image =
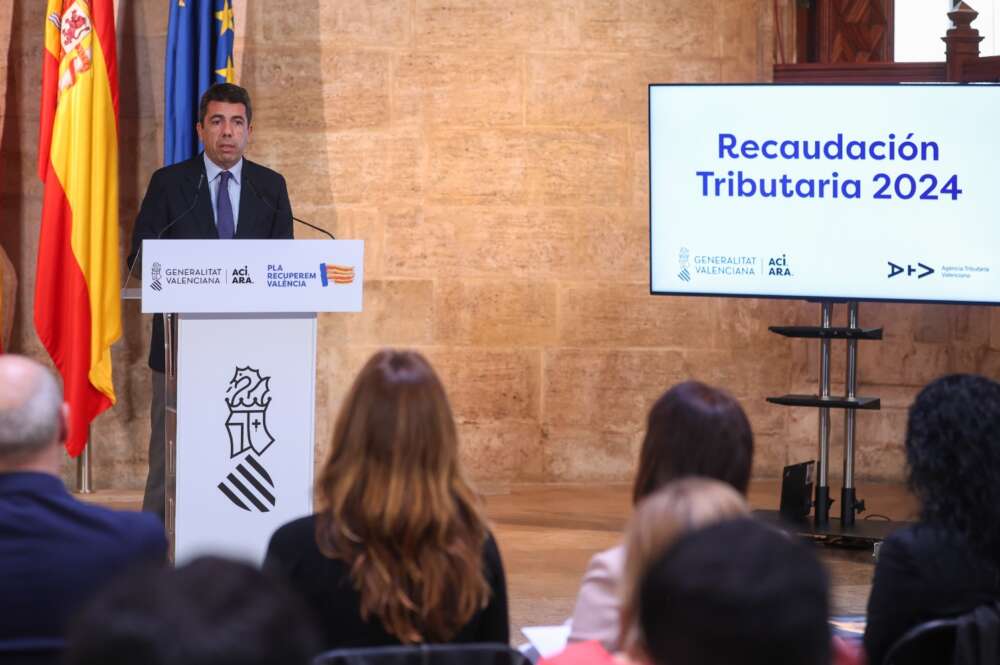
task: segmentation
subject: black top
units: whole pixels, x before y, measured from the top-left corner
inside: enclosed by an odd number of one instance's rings
[[[970,611],[980,605],[1000,600],[1000,561],[990,561],[971,551],[961,538],[927,525],[919,524],[895,531],[882,543],[868,606],[867,625],[864,640],[869,665],[880,665],[891,646],[910,629],[926,621],[957,616]],[[982,528],[996,528],[996,525],[982,525]]]
[[[314,614],[324,637],[324,649],[400,644],[399,640],[387,632],[377,617],[364,621],[360,614],[360,595],[351,582],[348,565],[344,561],[328,558],[320,552],[315,539],[316,515],[295,520],[280,527],[271,538],[265,559],[265,568],[285,579],[301,596]],[[492,534],[488,533],[483,552],[484,575],[492,592],[487,605],[475,613],[467,623],[450,642],[495,642],[507,644],[509,640],[508,610],[505,577],[499,552]]]
[[[129,266],[138,258],[142,241],[148,239],[218,239],[203,154],[194,158],[159,169],[152,176],[143,199],[133,230]],[[284,177],[272,170],[244,158],[241,173],[239,212],[234,239],[289,239],[293,238],[292,215]],[[162,316],[158,314],[154,316],[149,362],[151,369],[164,372],[164,337]]]

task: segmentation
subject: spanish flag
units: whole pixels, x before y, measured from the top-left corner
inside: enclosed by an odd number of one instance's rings
[[[65,399],[70,405],[70,428],[67,449],[71,456],[79,456],[87,442],[90,421],[115,402],[111,362],[111,346],[121,335],[119,294],[118,145],[117,127],[118,89],[113,0],[47,0],[38,169],[45,188],[37,266],[34,317],[38,335],[63,376]]]

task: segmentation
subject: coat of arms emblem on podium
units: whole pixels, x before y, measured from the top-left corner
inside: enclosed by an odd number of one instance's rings
[[[240,459],[236,466],[217,487],[236,506],[248,512],[269,512],[276,504],[273,480],[259,459],[276,440],[267,428],[267,411],[272,399],[270,395],[270,377],[263,377],[259,370],[249,366],[243,367],[237,366],[226,390],[225,402],[230,412],[225,424],[229,442],[229,454],[231,459]]]

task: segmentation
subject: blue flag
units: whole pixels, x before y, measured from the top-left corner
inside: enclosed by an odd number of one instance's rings
[[[191,158],[202,150],[195,128],[198,118],[198,106],[201,96],[211,84],[223,82],[234,82],[233,54],[234,36],[234,24],[231,0],[170,0],[165,73],[165,129],[164,164],[168,165]]]

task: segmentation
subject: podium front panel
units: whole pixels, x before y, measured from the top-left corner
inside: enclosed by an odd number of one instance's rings
[[[316,314],[224,315],[181,314],[178,325],[175,561],[179,564],[201,554],[217,554],[260,563],[273,530],[289,520],[311,513],[314,447]]]

